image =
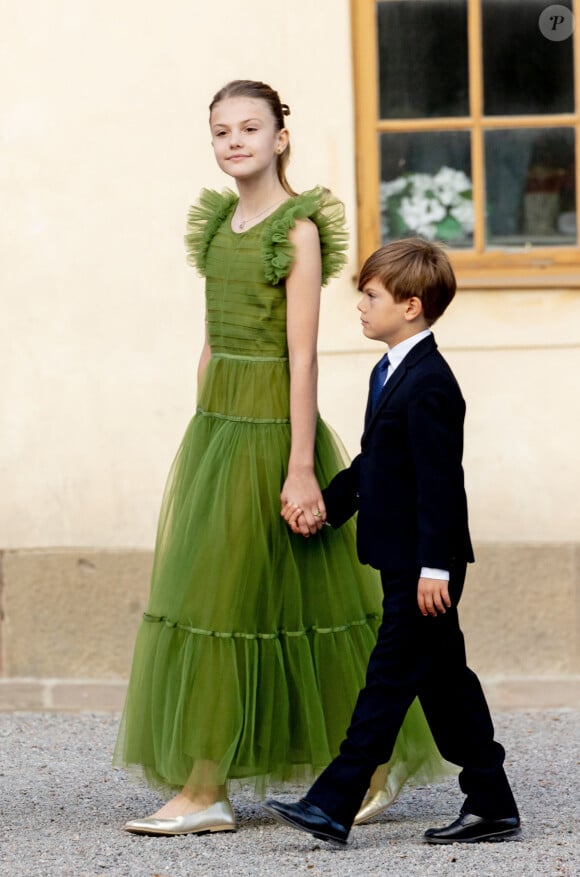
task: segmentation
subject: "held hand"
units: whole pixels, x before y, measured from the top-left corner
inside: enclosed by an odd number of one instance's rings
[[[449,596],[448,586],[448,582],[443,580],[427,578],[419,578],[417,598],[419,609],[423,616],[429,615],[434,617],[440,614],[445,614],[447,608],[451,608],[451,600]]]
[[[281,511],[281,515],[287,523],[292,532],[296,534],[302,534],[306,539],[311,535],[305,519],[302,509],[293,504],[287,503]]]
[[[290,524],[291,518],[298,529],[291,526],[294,532],[299,532],[304,535],[315,534],[322,528],[326,519],[326,511],[320,488],[312,471],[295,474],[289,474],[281,492],[281,500],[282,504],[281,515]]]

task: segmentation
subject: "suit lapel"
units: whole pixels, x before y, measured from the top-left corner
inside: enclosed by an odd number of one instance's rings
[[[371,413],[370,391],[365,418],[365,429],[360,443],[362,443],[367,437],[377,419],[378,415],[396,389],[405,379],[411,369],[427,355],[435,351],[437,347],[433,334],[431,334],[411,349],[389,379],[379,395],[374,412]]]

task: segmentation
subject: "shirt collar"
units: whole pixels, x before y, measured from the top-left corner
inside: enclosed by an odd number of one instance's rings
[[[391,372],[400,364],[413,347],[425,338],[432,334],[431,329],[426,329],[416,334],[393,346],[388,350],[388,354]]]

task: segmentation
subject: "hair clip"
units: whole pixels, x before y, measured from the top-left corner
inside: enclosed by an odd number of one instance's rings
[[[288,105],[284,103],[281,103],[281,109],[282,113],[284,116],[288,116],[291,114],[290,109]]]

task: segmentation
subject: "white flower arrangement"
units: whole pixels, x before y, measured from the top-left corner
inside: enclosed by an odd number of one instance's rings
[[[447,241],[465,237],[473,232],[474,220],[472,193],[472,182],[464,172],[444,166],[435,174],[409,173],[387,182],[382,182],[380,186],[381,214],[383,240],[396,238],[412,232],[422,236],[429,240],[439,239]]]

